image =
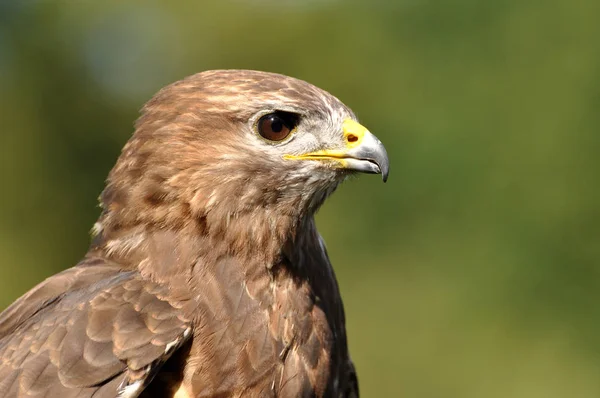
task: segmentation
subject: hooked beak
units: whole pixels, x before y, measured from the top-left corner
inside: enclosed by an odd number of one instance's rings
[[[346,119],[342,126],[344,137],[345,148],[332,150],[322,150],[301,155],[297,155],[293,156],[289,155],[285,158],[311,160],[332,160],[337,161],[341,168],[361,172],[375,174],[381,174],[384,182],[386,182],[389,174],[389,162],[386,150],[380,140],[363,126],[357,122],[351,119]]]

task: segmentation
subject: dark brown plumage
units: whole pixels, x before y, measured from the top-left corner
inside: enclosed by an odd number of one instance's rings
[[[307,83],[280,75],[249,71],[211,71],[195,75],[162,89],[143,109],[134,134],[110,174],[101,201],[103,212],[94,228],[94,240],[88,253],[78,265],[51,277],[24,295],[0,315],[0,397],[269,397],[349,397],[358,396],[357,377],[347,350],[344,312],[335,277],[313,219],[316,210],[346,176],[355,172],[380,172],[387,178],[387,156],[380,142],[355,121],[353,113],[333,96]]]

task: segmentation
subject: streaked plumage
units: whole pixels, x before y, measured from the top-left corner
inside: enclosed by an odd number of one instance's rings
[[[387,156],[380,142],[355,121],[355,115],[335,97],[307,83],[277,74],[236,70],[203,72],[163,88],[144,108],[133,135],[110,174],[101,201],[103,212],[94,228],[94,238],[89,252],[78,265],[51,277],[24,295],[0,315],[0,397],[270,397],[347,397],[358,396],[357,377],[348,353],[343,307],[334,273],[313,219],[316,210],[346,176],[357,171],[380,172],[387,178]],[[288,137],[274,143],[257,134],[257,120],[274,112],[290,114],[297,123]]]

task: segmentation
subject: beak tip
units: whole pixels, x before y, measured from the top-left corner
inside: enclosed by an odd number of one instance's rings
[[[383,182],[386,183],[388,179],[389,171],[389,167],[387,164],[382,168],[381,169],[381,173]]]

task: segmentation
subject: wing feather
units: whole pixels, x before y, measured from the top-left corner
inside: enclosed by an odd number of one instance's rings
[[[137,397],[150,382],[167,359],[191,337],[191,321],[179,311],[180,303],[169,300],[169,288],[145,279],[135,271],[124,272],[117,265],[96,259],[88,260],[78,266],[51,277],[33,289],[0,314],[0,397],[55,397]]]

